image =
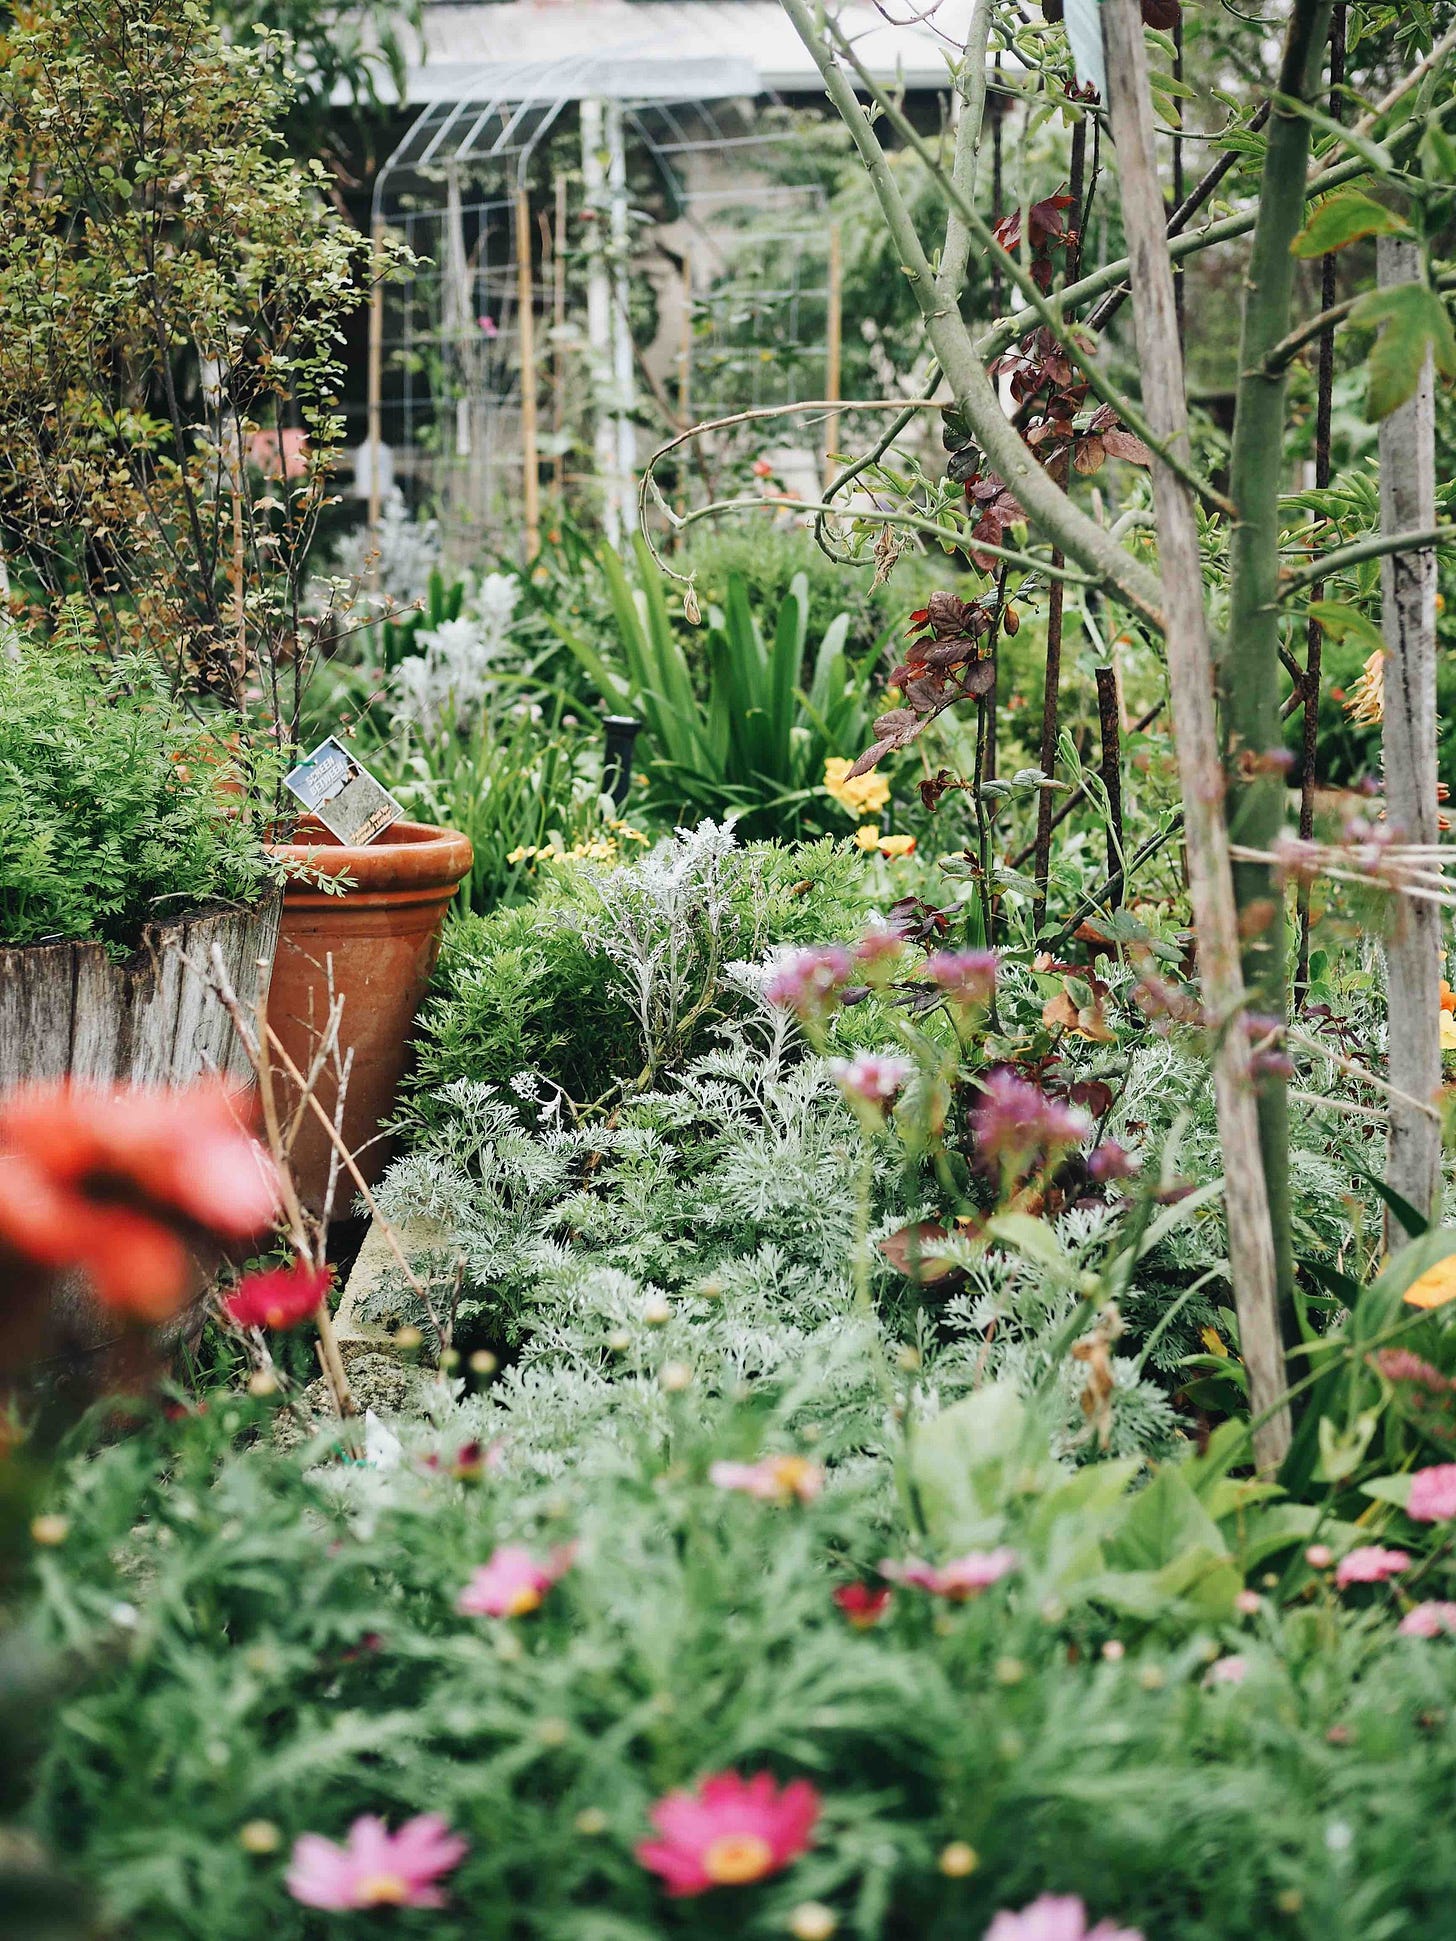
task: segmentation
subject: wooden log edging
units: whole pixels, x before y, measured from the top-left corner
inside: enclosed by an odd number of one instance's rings
[[[138,951],[119,963],[96,942],[67,942],[0,949],[0,1093],[26,1083],[71,1078],[80,1083],[181,1084],[214,1073],[243,1090],[253,1082],[247,1054],[211,984],[208,968],[215,943],[239,1000],[250,1012],[268,989],[281,914],[281,893],[251,908],[215,908],[172,922],[148,926]]]

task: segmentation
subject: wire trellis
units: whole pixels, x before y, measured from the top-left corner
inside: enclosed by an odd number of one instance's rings
[[[796,162],[793,126],[744,63],[673,63],[670,93],[626,53],[607,61],[572,60],[497,73],[489,98],[429,104],[379,173],[374,204],[375,233],[402,239],[419,260],[410,275],[378,292],[372,317],[369,434],[361,476],[374,522],[391,489],[439,517],[449,548],[464,558],[509,541],[525,524],[527,551],[534,549],[539,487],[569,503],[606,507],[608,532],[632,524],[631,470],[658,433],[744,406],[837,396],[838,250],[824,187]],[[596,126],[605,126],[606,153],[593,176]]]

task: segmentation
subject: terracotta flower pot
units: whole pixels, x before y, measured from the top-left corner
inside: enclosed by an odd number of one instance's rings
[[[329,894],[306,881],[288,884],[268,1003],[269,1022],[300,1071],[307,1071],[329,1012],[330,992],[341,998],[340,1053],[353,1052],[340,1131],[364,1177],[372,1185],[393,1155],[379,1128],[390,1117],[408,1054],[413,1024],[436,960],[444,917],[456,889],[473,864],[472,844],[459,832],[408,821],[395,823],[382,839],[366,847],[343,846],[319,824],[307,819],[291,844],[275,846],[276,853],[320,873],[353,880],[343,894]],[[293,1152],[295,1178],[305,1204],[321,1212],[327,1189],[331,1143],[315,1114],[307,1112]],[[315,1095],[332,1119],[338,1094],[332,1070],[321,1077]],[[348,1211],[356,1190],[347,1176],[340,1180],[332,1211],[336,1218]]]

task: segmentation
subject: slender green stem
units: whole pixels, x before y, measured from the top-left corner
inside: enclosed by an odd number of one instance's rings
[[[1280,746],[1279,496],[1285,469],[1285,371],[1269,365],[1270,353],[1288,333],[1296,263],[1290,248],[1304,218],[1311,123],[1297,106],[1314,99],[1331,17],[1331,0],[1295,0],[1286,33],[1278,90],[1270,119],[1250,262],[1246,275],[1230,477],[1237,514],[1230,537],[1229,627],[1220,667],[1225,758],[1230,783],[1229,828],[1236,843],[1264,851],[1284,823],[1285,791],[1282,771],[1263,759]],[[1268,864],[1244,861],[1234,864],[1235,893],[1240,912],[1245,982],[1255,1009],[1283,1017],[1287,1006],[1284,896]],[[1292,1307],[1293,1267],[1288,1171],[1288,1103],[1284,1080],[1271,1073],[1259,1085],[1260,1141],[1275,1241],[1281,1308]]]
[[[1306,588],[1359,564],[1399,552],[1447,548],[1456,545],[1456,524],[1446,524],[1426,529],[1393,534],[1373,533],[1347,545],[1316,556],[1303,565],[1281,575],[1277,599],[1284,601],[1296,596]]]
[[[949,547],[990,556],[1044,576],[1082,585],[1097,584],[1093,577],[1074,568],[1054,566],[1048,557],[971,538],[969,530],[948,527],[914,513],[882,510],[876,506],[848,506],[802,500],[782,495],[758,495],[748,498],[713,502],[677,518],[678,530],[704,519],[732,512],[778,509],[817,514],[833,514],[847,519],[902,527],[922,533]],[[670,578],[684,580],[660,558],[657,562]]]

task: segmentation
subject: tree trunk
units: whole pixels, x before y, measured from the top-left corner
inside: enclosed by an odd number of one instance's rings
[[[1190,489],[1166,463],[1155,457],[1152,464],[1174,730],[1184,804],[1189,877],[1203,990],[1213,1043],[1214,1088],[1224,1168],[1228,1251],[1254,1427],[1255,1461],[1263,1472],[1275,1468],[1288,1450],[1290,1427],[1278,1310],[1274,1239],[1259,1152],[1258,1119],[1243,1021],[1244,991],[1224,806],[1225,787],[1213,700],[1213,667],[1204,607],[1196,512]],[[1134,314],[1146,414],[1160,441],[1175,450],[1188,450],[1186,396],[1164,204],[1156,170],[1147,59],[1139,0],[1103,0],[1111,121],[1130,259]]]
[[[1439,1027],[1441,907],[1427,900],[1397,896],[1386,943],[1389,1080],[1398,1095],[1390,1099],[1386,1184],[1425,1217],[1440,1208],[1440,1118],[1421,1101],[1434,1101],[1441,1082]],[[1382,628],[1385,642],[1383,752],[1385,803],[1389,825],[1402,842],[1437,843],[1436,553],[1428,551],[1390,554],[1381,562]],[[1386,533],[1430,529],[1435,523],[1433,363],[1428,352],[1416,393],[1381,422],[1379,432],[1381,530]],[[1378,283],[1383,288],[1412,281],[1420,276],[1420,251],[1414,243],[1382,236],[1377,243]],[[1396,1215],[1387,1207],[1384,1238],[1389,1249],[1408,1237]]]

